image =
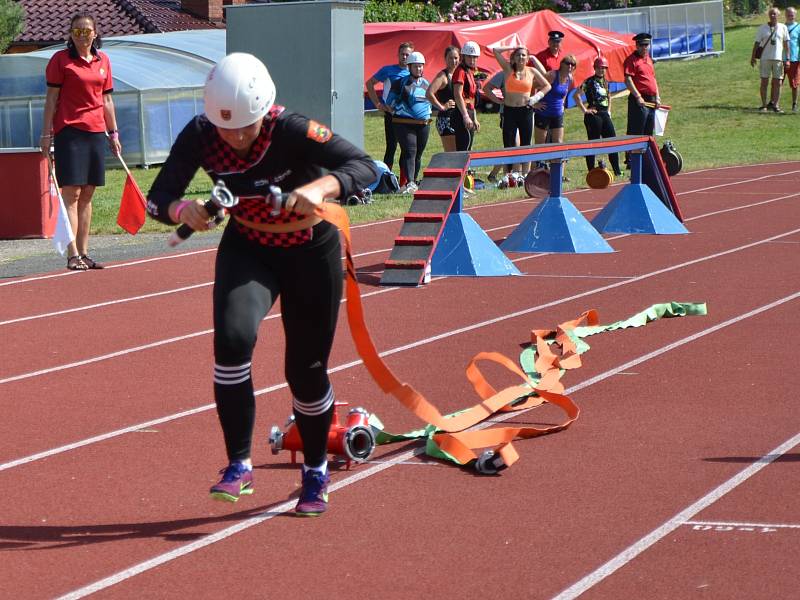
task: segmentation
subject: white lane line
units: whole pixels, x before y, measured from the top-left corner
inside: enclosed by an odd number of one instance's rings
[[[735,522],[703,521],[692,520],[690,521],[685,521],[683,525],[716,527],[731,528],[776,529],[800,529],[800,524],[783,524],[761,523]]]
[[[118,572],[91,584],[63,595],[59,600],[75,600],[112,586],[171,561],[211,545],[292,510],[296,501],[292,500],[278,505],[260,514],[246,519],[234,525]],[[745,319],[767,311],[780,305],[800,297],[800,291],[743,314],[665,346],[579,384],[566,390],[567,394],[588,387],[630,367],[663,354],[725,327],[739,323]],[[412,457],[425,451],[420,447],[402,453],[390,460],[358,472],[331,485],[330,492],[342,489],[399,464],[404,464]],[[495,422],[510,419],[528,411],[520,411],[500,416]]]
[[[144,259],[111,265],[107,265],[105,269],[111,269],[157,261],[177,259],[209,252],[216,251],[216,248],[204,249],[178,254],[165,255]],[[82,273],[78,271],[69,271],[31,277],[23,279],[17,279],[10,281],[0,283],[0,287],[15,285],[69,276],[78,275]]]
[[[509,314],[433,336],[380,353],[380,357],[385,357],[456,335],[528,314],[559,304],[619,287],[692,264],[698,263],[764,243],[773,239],[764,240],[698,259],[663,269],[627,280],[614,283]],[[157,420],[133,426],[63,446],[11,461],[0,465],[0,471],[25,464],[69,450],[121,435],[130,431],[173,420],[180,417],[175,415],[169,415]],[[358,359],[329,369],[330,374],[360,365],[362,361]],[[256,391],[256,395],[283,388],[287,385],[283,383]],[[626,363],[621,370],[627,370],[637,363]],[[800,232],[798,229],[775,237],[775,238]],[[214,407],[212,403],[197,410],[208,410]],[[787,297],[793,299],[795,295]]]
[[[633,283],[688,266],[744,250],[788,236],[800,233],[800,228],[785,233],[777,235],[744,245],[667,267],[641,275],[636,276],[603,286],[551,301],[547,303],[506,315],[452,332],[441,335],[445,337],[498,322],[510,318],[514,318],[563,303]],[[136,348],[123,350],[114,353],[42,370],[0,379],[1,384],[28,378],[43,374],[51,373],[116,357],[132,352],[147,349],[148,345]],[[389,292],[399,288],[384,288],[366,294],[362,294],[362,298]],[[523,261],[543,255],[538,254],[517,259],[513,262]],[[439,335],[417,343],[421,344],[441,339]],[[197,332],[186,336],[202,335],[211,331],[207,330],[203,332]],[[162,345],[170,340],[165,340],[160,342],[155,342],[154,345]],[[266,318],[274,318],[278,315],[271,315]]]
[[[179,254],[161,256],[110,265],[105,268],[111,269],[132,266],[154,261],[167,260],[216,251],[216,247]],[[733,180],[728,183],[682,192],[676,192],[676,196],[706,191],[722,187],[747,183],[773,177],[778,177],[800,172],[796,170],[794,171],[782,172],[744,180]],[[0,287],[80,274],[78,272],[57,273],[0,283]],[[351,230],[364,228],[402,221],[402,218],[394,218],[351,226]],[[465,211],[473,211],[493,207],[496,203],[467,207]],[[735,166],[733,167],[720,167],[695,171],[685,175],[741,167]],[[524,198],[502,203],[505,205],[533,202],[532,198]],[[766,163],[757,166],[796,164],[793,160],[784,162]],[[570,191],[570,195],[592,191],[589,187]],[[621,181],[609,187],[615,187],[624,185],[628,182]],[[592,209],[583,212],[590,212],[597,209]]]
[[[213,285],[213,281],[139,296],[125,298],[46,313],[37,314],[8,320],[0,322],[0,326],[43,318],[56,316],[113,305],[119,304],[187,291],[207,286]],[[758,202],[705,213],[684,219],[686,222],[759,206],[799,196],[799,192]],[[390,252],[392,248],[386,248],[356,254],[353,258],[359,258],[370,255]],[[487,233],[518,227],[516,223],[485,229]],[[538,253],[517,259],[511,262],[517,262],[549,255],[549,253]],[[612,241],[632,234],[622,234],[605,239]],[[370,274],[375,275],[383,271],[356,271],[360,274]],[[582,211],[582,213],[594,212],[601,209],[591,209]],[[560,276],[564,277],[580,277],[578,276]],[[143,262],[156,259],[148,259]],[[553,275],[549,277],[559,277]],[[527,274],[523,276],[532,276]]]
[[[77,307],[11,319],[0,322],[0,326],[21,322],[62,315],[115,305],[136,301],[149,299],[171,294],[194,290],[212,285],[213,281],[197,284],[130,297],[129,297]]]
[[[557,595],[553,600],[571,600],[578,597],[625,565],[703,510],[746,481],[765,467],[800,443],[800,433],[798,433],[717,487],[688,507],[599,567],[591,573]]]

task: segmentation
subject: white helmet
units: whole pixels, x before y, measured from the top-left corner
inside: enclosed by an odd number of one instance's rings
[[[206,80],[204,96],[206,116],[211,123],[221,128],[230,129],[241,128],[256,122],[266,114],[275,101],[276,89],[273,81],[265,65],[255,56],[245,53],[233,53],[226,56],[210,71]]]
[[[461,52],[462,56],[474,56],[478,57],[481,53],[479,43],[472,41],[467,41],[463,46]]]
[[[420,64],[425,65],[425,59],[424,55],[420,52],[412,52],[406,60],[406,65],[415,64]]]

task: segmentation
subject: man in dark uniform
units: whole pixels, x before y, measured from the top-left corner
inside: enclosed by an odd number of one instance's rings
[[[630,93],[628,100],[628,111],[627,134],[634,135],[653,135],[655,123],[655,110],[660,104],[660,97],[652,59],[649,54],[652,36],[648,33],[638,33],[633,39],[636,43],[636,50],[626,58],[623,65],[626,85]]]
[[[543,73],[559,69],[561,60],[561,44],[565,36],[564,32],[558,31],[550,31],[548,34],[548,46],[536,54],[531,54],[529,60],[529,65],[540,70]]]

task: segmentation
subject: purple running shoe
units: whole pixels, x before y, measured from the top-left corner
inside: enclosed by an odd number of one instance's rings
[[[326,474],[324,475],[318,471],[310,469],[303,474],[302,483],[302,488],[299,500],[295,508],[295,512],[297,516],[310,517],[317,516],[326,511],[328,500],[328,484],[331,478]]]
[[[210,494],[212,498],[221,501],[236,502],[241,495],[249,495],[253,493],[253,477],[252,470],[247,469],[241,462],[234,462],[224,469],[220,471],[222,478],[220,482],[210,488]]]

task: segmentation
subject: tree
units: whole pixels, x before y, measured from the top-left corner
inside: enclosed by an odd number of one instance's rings
[[[14,39],[25,30],[25,11],[21,4],[12,0],[0,0],[0,53],[4,53]]]

